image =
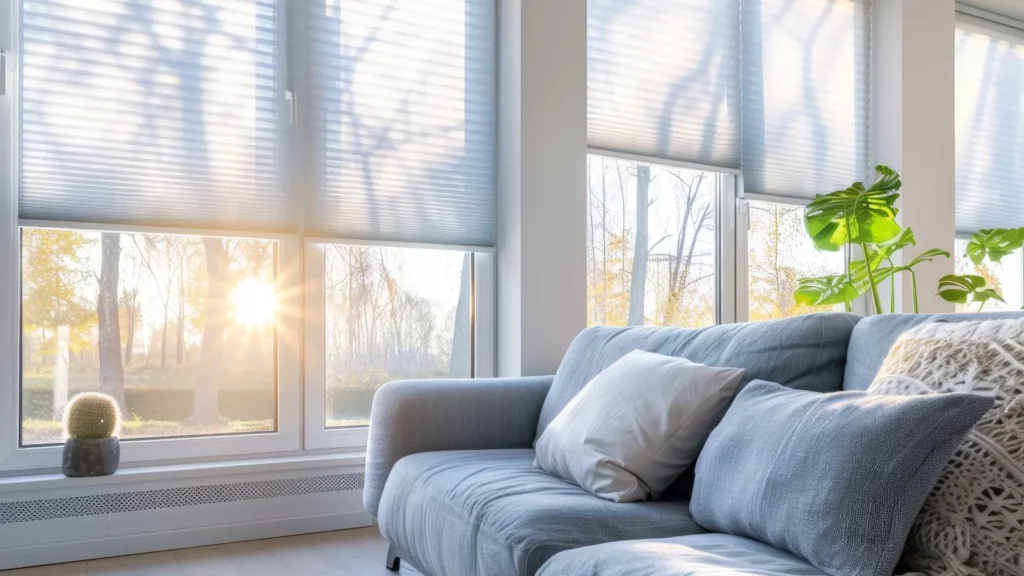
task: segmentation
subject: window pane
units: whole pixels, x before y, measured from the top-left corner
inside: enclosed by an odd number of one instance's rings
[[[22,229],[22,445],[62,443],[61,418],[67,400],[82,391],[100,391],[114,396],[122,406],[123,423],[119,437],[127,439],[275,431],[276,427],[276,295],[277,243],[273,241],[33,228]]]
[[[957,274],[974,274],[986,278],[986,287],[995,289],[1004,299],[1005,303],[995,300],[991,300],[985,303],[983,311],[1012,311],[1019,310],[1024,304],[1024,292],[1021,287],[1024,280],[1023,259],[1021,249],[1004,258],[998,263],[986,261],[976,267],[966,255],[967,240],[956,239],[955,265]],[[956,304],[956,312],[977,312],[980,306],[976,304]]]
[[[588,159],[588,325],[649,325],[699,327],[713,325],[716,320],[716,270],[715,207],[719,175],[712,173],[591,155]]]
[[[463,252],[422,249],[327,245],[325,249],[326,325],[326,427],[360,426],[368,424],[372,396],[385,383],[399,379],[452,378],[471,377],[472,254]]]
[[[817,312],[843,310],[843,306],[805,306],[796,304],[793,295],[801,278],[828,275],[842,274],[845,266],[843,253],[818,251],[813,245],[803,225],[803,207],[769,202],[749,201],[749,215],[748,248],[749,320],[754,321],[782,318]]]

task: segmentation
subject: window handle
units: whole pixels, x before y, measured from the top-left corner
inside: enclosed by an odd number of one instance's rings
[[[0,50],[0,96],[7,96],[7,58],[8,54],[7,50]]]
[[[285,98],[288,103],[289,117],[289,124],[294,126],[297,122],[298,111],[297,108],[298,105],[296,99],[294,90],[285,90]]]

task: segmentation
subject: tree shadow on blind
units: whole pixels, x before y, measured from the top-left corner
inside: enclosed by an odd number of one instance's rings
[[[495,189],[494,163],[495,139],[495,79],[494,4],[492,0],[436,0],[413,3],[394,0],[367,3],[351,8],[329,1],[313,2],[310,75],[313,88],[313,125],[318,134],[318,189],[309,220],[316,232],[350,238],[490,246],[493,241]]]

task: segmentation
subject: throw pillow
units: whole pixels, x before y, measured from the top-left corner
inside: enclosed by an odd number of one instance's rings
[[[976,391],[994,396],[994,405],[981,419],[952,456],[913,525],[900,568],[934,574],[1006,576],[1024,574],[1024,402],[1024,319],[923,324],[903,334],[892,348],[869,392],[889,394],[925,394]]]
[[[710,367],[683,359],[636,350],[618,360],[591,380],[552,421],[537,442],[535,465],[556,476],[579,485],[599,497],[616,502],[626,502],[657,498],[696,458],[709,433],[722,417],[744,374],[742,369]]]
[[[871,395],[865,392],[818,393],[792,390],[770,382],[754,381],[739,393],[721,423],[710,436],[696,464],[696,480],[689,510],[694,520],[705,529],[755,539],[798,556],[826,573],[847,576],[891,576],[914,518],[954,449],[982,414],[992,406],[992,398],[971,393],[916,397]]]

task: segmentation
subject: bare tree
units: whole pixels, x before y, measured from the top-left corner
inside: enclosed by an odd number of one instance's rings
[[[125,323],[124,366],[130,366],[133,360],[134,352],[134,344],[137,334],[137,329],[141,326],[142,310],[142,304],[139,300],[142,281],[142,269],[137,256],[129,252],[124,258],[131,264],[131,271],[128,279],[121,290],[121,300],[120,304],[125,313]]]
[[[104,231],[101,235],[101,271],[100,271],[97,309],[98,313],[98,343],[100,366],[99,388],[101,392],[114,398],[123,414],[128,414],[125,400],[123,368],[121,360],[118,296],[119,272],[121,250],[120,243],[120,233]]]
[[[178,283],[179,268],[171,265],[167,258],[172,252],[171,247],[174,243],[184,240],[178,237],[168,236],[143,235],[143,246],[139,246],[137,237],[133,234],[132,239],[136,246],[143,265],[149,272],[154,283],[157,287],[162,309],[161,346],[161,367],[166,367],[167,359],[167,344],[172,291]],[[158,272],[157,267],[161,265],[158,259],[162,260],[164,270]]]
[[[196,240],[185,237],[171,237],[165,246],[169,249],[168,255],[171,260],[170,265],[176,269],[177,287],[177,309],[176,314],[177,322],[175,354],[176,365],[181,365],[186,362],[185,354],[186,310],[185,306],[186,296],[185,290],[186,284],[186,272],[190,267],[192,259],[197,252]]]
[[[714,216],[714,206],[712,198],[701,194],[701,190],[707,176],[705,172],[690,172],[682,173],[678,170],[667,171],[675,180],[677,208],[681,214],[675,247],[669,258],[668,286],[663,317],[663,325],[677,325],[682,321],[680,317],[684,298],[688,289],[709,277],[695,269],[695,252],[700,233],[711,229]]]

